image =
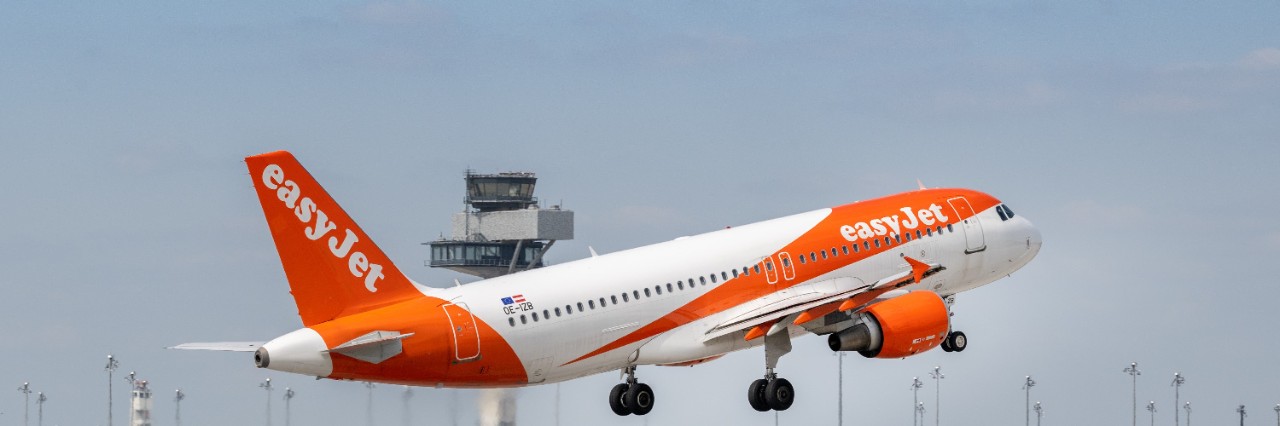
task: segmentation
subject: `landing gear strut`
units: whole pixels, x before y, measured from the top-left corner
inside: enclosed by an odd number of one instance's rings
[[[651,411],[655,402],[653,390],[647,384],[639,383],[635,377],[636,366],[629,366],[624,371],[627,377],[625,382],[614,386],[611,390],[609,396],[610,409],[619,416],[626,416],[631,414],[644,415]]]
[[[959,331],[950,331],[941,344],[942,349],[946,352],[962,352],[967,346],[967,338],[963,332]],[[948,317],[954,316],[952,309],[955,299],[954,295],[944,298],[948,313]]]
[[[778,377],[774,371],[779,358],[791,350],[790,336],[787,330],[782,330],[772,335],[767,335],[765,339],[766,373],[764,378],[753,381],[748,387],[748,401],[751,407],[757,411],[766,412],[771,410],[782,411],[786,410],[793,404],[795,396],[794,388],[788,380]]]

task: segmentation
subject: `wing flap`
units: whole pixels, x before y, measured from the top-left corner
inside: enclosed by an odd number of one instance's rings
[[[168,349],[183,350],[196,350],[219,351],[242,352],[254,352],[266,342],[195,342],[193,343],[186,343],[168,347]]]

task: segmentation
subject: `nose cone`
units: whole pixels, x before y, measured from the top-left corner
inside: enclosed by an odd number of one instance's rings
[[[323,339],[317,332],[309,328],[303,328],[277,338],[265,344],[255,352],[255,364],[260,368],[303,374],[318,377],[327,377],[332,373],[333,367],[328,348]]]
[[[1020,218],[1024,229],[1025,241],[1025,250],[1020,258],[1017,262],[1019,268],[1027,264],[1035,257],[1036,257],[1042,246],[1042,235],[1038,228],[1034,226],[1031,222]]]

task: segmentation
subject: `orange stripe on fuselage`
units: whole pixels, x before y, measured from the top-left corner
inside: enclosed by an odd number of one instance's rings
[[[896,218],[900,231],[909,231],[902,227],[907,218],[903,208],[910,208],[915,215],[916,227],[908,230],[924,229],[919,212],[937,206],[927,216],[936,221],[940,219],[934,212],[939,211],[948,218],[945,222],[939,221],[930,226],[955,225],[977,213],[997,205],[999,201],[990,195],[968,189],[925,189],[835,207],[826,218],[794,240],[769,256],[775,259],[779,253],[806,254],[852,244],[841,231],[844,226],[860,228],[859,223],[874,228],[872,221]],[[896,242],[887,246],[883,242],[884,236],[876,236],[882,240],[878,249],[873,242],[870,250],[862,250],[848,255],[840,254],[834,262],[807,263],[803,268],[793,260],[795,275],[793,280],[780,279],[777,284],[769,284],[763,271],[759,274],[739,275],[658,319],[601,347],[564,364],[569,365],[649,338],[683,325],[804,282],[902,245]],[[950,206],[946,199],[965,196],[975,211],[968,215],[962,215]],[[892,232],[892,228],[883,224],[888,232]],[[775,261],[775,267],[783,267]],[[861,244],[862,238],[855,242]]]

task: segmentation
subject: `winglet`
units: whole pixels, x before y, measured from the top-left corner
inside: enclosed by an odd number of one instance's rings
[[[930,268],[930,266],[909,256],[904,256],[904,258],[911,267],[915,283],[920,283],[923,279],[925,274]]]

